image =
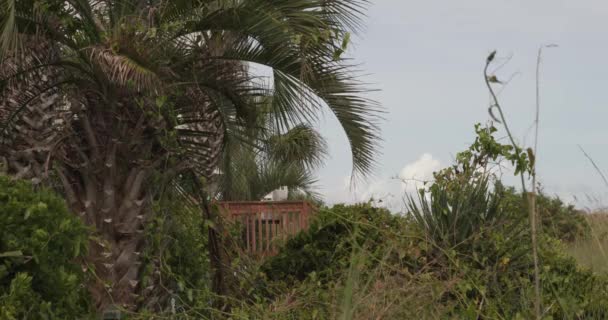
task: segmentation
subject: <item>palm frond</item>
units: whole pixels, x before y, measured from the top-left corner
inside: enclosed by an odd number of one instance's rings
[[[379,135],[380,108],[375,102],[365,97],[366,90],[362,83],[358,82],[351,66],[344,65],[342,60],[335,61],[334,54],[337,46],[333,33],[325,34],[323,30],[335,31],[335,33],[343,33],[357,24],[357,18],[366,1],[277,1],[249,0],[229,8],[222,8],[208,14],[197,23],[187,24],[190,29],[202,32],[213,30],[235,31],[249,35],[243,38],[226,52],[216,58],[256,63],[272,68],[274,75],[274,111],[278,113],[279,126],[286,127],[303,119],[309,120],[315,116],[321,108],[329,108],[341,124],[350,143],[353,162],[353,176],[370,174],[375,166],[374,158],[378,151]]]
[[[304,124],[300,124],[283,134],[277,134],[270,137],[267,143],[267,152],[274,161],[285,163],[297,164],[303,167],[312,168],[316,167],[321,164],[327,155],[327,145],[324,139],[315,129],[308,125]]]
[[[377,153],[377,147],[380,140],[379,125],[381,110],[377,103],[363,96],[368,90],[364,89],[363,84],[358,82],[349,67],[328,61],[315,63],[309,69],[311,74],[303,79],[300,73],[302,66],[296,54],[284,54],[280,53],[283,49],[270,50],[260,49],[256,55],[251,51],[232,52],[234,59],[248,61],[268,66],[274,69],[275,107],[275,111],[284,115],[283,123],[293,123],[295,119],[307,119],[312,114],[322,108],[326,107],[330,109],[342,126],[349,141],[353,160],[353,173],[366,175],[371,173],[374,167],[374,158]],[[285,61],[277,61],[272,57],[277,55],[282,56]],[[292,98],[295,94],[299,99]]]
[[[110,49],[96,46],[88,48],[90,61],[96,64],[112,82],[119,86],[126,87],[131,86],[135,87],[138,91],[146,90],[153,91],[162,89],[162,82],[159,76],[152,70],[143,66],[127,56],[115,53]]]
[[[4,59],[7,53],[9,53],[18,51],[20,42],[18,32],[16,21],[16,0],[1,0],[0,3],[0,61]]]
[[[289,164],[270,162],[261,166],[255,190],[257,199],[261,199],[265,195],[273,191],[282,187],[286,187],[289,189],[312,190],[317,181],[310,172],[309,172],[303,167],[296,164]]]

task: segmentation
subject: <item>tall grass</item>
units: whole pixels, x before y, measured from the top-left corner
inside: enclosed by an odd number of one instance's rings
[[[567,252],[576,259],[579,264],[592,270],[599,273],[608,273],[608,212],[604,211],[600,211],[584,215],[590,227],[591,234],[584,238],[578,238],[566,245]]]
[[[608,257],[606,249],[608,246],[608,211],[604,210],[598,210],[585,216],[590,227],[591,231],[590,236],[583,239],[578,239],[569,245],[567,250],[580,264],[589,268],[596,272],[604,273],[608,272]],[[589,154],[579,144],[579,148],[592,165],[604,183],[608,188],[608,180],[600,168]]]

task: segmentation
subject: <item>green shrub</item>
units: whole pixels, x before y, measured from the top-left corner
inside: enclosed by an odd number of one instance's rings
[[[79,260],[86,253],[88,241],[88,231],[79,219],[68,212],[63,200],[47,190],[35,191],[31,185],[24,182],[12,181],[5,177],[0,177],[0,319],[73,319],[89,313],[89,304],[85,288],[86,278]]]
[[[288,279],[303,280],[313,272],[322,279],[333,277],[334,271],[344,269],[351,252],[353,241],[359,245],[377,248],[386,240],[383,236],[382,229],[395,229],[400,221],[399,217],[391,215],[386,209],[376,208],[369,204],[347,205],[337,205],[331,208],[320,209],[308,230],[300,233],[286,242],[277,255],[268,259],[263,266],[262,269],[270,279],[276,280],[281,279]]]
[[[537,197],[537,202],[538,214],[540,218],[541,230],[552,237],[565,241],[571,242],[579,238],[588,238],[591,234],[591,230],[589,224],[584,216],[584,212],[576,209],[573,205],[565,205],[562,200],[557,197],[550,197],[540,193]]]
[[[409,197],[408,213],[411,214],[417,226],[421,229],[428,240],[445,249],[453,249],[463,245],[471,243],[472,238],[477,237],[487,230],[505,227],[506,224],[513,224],[517,221],[514,216],[513,212],[501,205],[505,192],[501,184],[497,183],[492,191],[490,191],[488,177],[482,177],[478,179],[464,180],[457,184],[443,184],[437,183],[431,186],[428,191],[421,190],[417,199]]]
[[[414,260],[420,257],[420,249],[416,244],[422,242],[414,233],[408,218],[394,215],[385,209],[373,207],[370,203],[353,205],[338,205],[320,210],[308,230],[300,233],[286,242],[277,255],[266,260],[260,268],[264,276],[257,279],[256,287],[247,303],[232,311],[237,313],[233,318],[246,317],[252,319],[392,319],[411,318],[423,314],[436,315],[431,310],[440,308],[427,302],[437,296],[435,279],[413,279],[409,272]],[[413,287],[409,281],[415,281],[417,285]]]
[[[156,202],[154,210],[156,215],[146,226],[145,233],[146,249],[142,255],[143,270],[142,275],[142,287],[144,291],[141,296],[140,309],[141,314],[131,317],[135,319],[149,319],[169,317],[180,319],[208,317],[211,297],[211,289],[210,266],[207,245],[207,236],[202,215],[199,208],[182,202],[177,199],[170,198]]]
[[[367,319],[371,317],[386,319],[416,318],[427,319],[528,319],[533,317],[533,267],[527,217],[520,204],[521,196],[499,185],[493,188],[487,188],[487,181],[474,180],[470,186],[435,188],[433,197],[420,197],[417,208],[426,207],[427,211],[400,217],[366,204],[348,206],[340,205],[320,211],[310,229],[287,241],[277,256],[269,258],[260,268],[264,276],[258,278],[249,298],[233,309],[232,318],[269,319]],[[608,279],[579,268],[574,260],[565,254],[560,241],[545,233],[539,239],[544,313],[553,319],[603,319],[608,311]]]
[[[577,239],[583,239],[588,238],[591,234],[591,229],[583,211],[576,209],[573,205],[565,204],[560,198],[549,196],[541,192],[536,197],[536,202],[537,212],[539,219],[539,231],[549,236],[569,243]],[[502,202],[504,206],[509,206],[511,211],[519,213],[519,219],[527,219],[526,215],[525,204],[522,200],[522,194],[511,187],[506,189],[502,196]]]
[[[504,189],[499,183],[492,189],[488,188],[488,182],[485,177],[466,180],[458,180],[458,184],[450,183],[435,184],[416,201],[410,199],[410,210],[416,225],[432,246],[425,250],[426,261],[431,261],[426,267],[439,279],[447,282],[457,279],[453,288],[445,292],[444,301],[454,301],[453,308],[446,315],[462,319],[496,318],[517,319],[527,319],[532,317],[533,285],[533,262],[530,235],[525,205],[522,196],[511,189]],[[565,228],[548,230],[540,236],[540,246],[541,278],[545,313],[555,319],[586,319],[591,316],[602,318],[608,313],[608,296],[605,291],[608,281],[588,271],[580,270],[573,259],[566,255],[561,243],[555,236],[565,237],[576,229]],[[576,212],[556,199],[539,197],[539,209],[546,214],[566,222],[562,225],[577,225]]]
[[[533,317],[533,264],[527,217],[521,195],[499,184],[490,188],[487,181],[478,177],[469,181],[430,188],[430,195],[411,202],[411,215],[398,216],[366,204],[347,206],[340,205],[320,212],[309,230],[301,233],[287,242],[277,256],[268,259],[261,268],[265,275],[256,285],[263,290],[256,290],[248,306],[238,308],[238,314],[271,319],[317,319],[332,318],[365,319],[370,315],[387,318],[526,319]],[[546,231],[539,239],[544,313],[554,319],[601,319],[608,313],[608,279],[579,268],[574,260],[565,253],[561,243]],[[569,213],[568,207],[549,201],[551,212]],[[547,208],[543,198],[538,207]]]
[[[293,319],[320,319],[324,318],[361,319],[375,318],[528,319],[533,317],[534,273],[527,205],[522,195],[513,188],[505,188],[489,168],[506,160],[515,167],[516,173],[533,171],[531,152],[499,143],[493,136],[497,128],[477,125],[476,132],[478,136],[471,148],[458,154],[456,164],[434,174],[435,182],[409,201],[409,213],[404,216],[396,216],[368,205],[340,206],[321,211],[311,229],[288,241],[276,257],[270,259],[261,267],[268,279],[262,278],[256,286],[273,289],[259,290],[249,307],[240,308],[262,318],[277,318],[270,310],[282,310],[281,317]],[[550,319],[604,319],[608,313],[608,279],[579,268],[574,260],[566,254],[562,243],[587,234],[588,227],[581,213],[557,199],[540,194],[537,199],[537,207],[542,225],[539,234],[539,253],[544,314]]]

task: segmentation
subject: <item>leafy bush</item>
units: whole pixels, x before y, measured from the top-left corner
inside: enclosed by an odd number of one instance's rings
[[[413,277],[410,272],[412,266],[419,266],[414,260],[420,258],[421,238],[414,234],[413,226],[407,217],[393,215],[385,209],[377,208],[368,203],[353,205],[338,205],[320,210],[308,230],[300,233],[286,242],[277,255],[266,260],[260,268],[264,276],[255,283],[259,290],[254,290],[248,303],[233,310],[236,318],[242,317],[256,319],[406,319],[425,315],[433,319],[440,306],[427,303],[439,298],[438,287],[443,286],[432,278]]]
[[[557,197],[550,197],[541,193],[537,197],[537,202],[538,214],[540,218],[541,230],[550,236],[564,241],[571,242],[578,238],[585,238],[590,236],[591,230],[589,224],[584,216],[584,212],[576,209],[573,205],[565,205],[562,200]]]
[[[539,219],[539,231],[549,236],[569,243],[577,239],[583,239],[588,238],[591,234],[591,229],[583,211],[577,209],[572,205],[565,204],[560,198],[546,195],[541,192],[536,197],[536,202],[537,212]],[[506,189],[502,195],[502,199],[503,206],[508,206],[510,211],[519,213],[519,219],[524,221],[526,213],[525,203],[522,199],[522,194],[511,187]]]
[[[339,270],[346,267],[347,261],[351,253],[353,243],[363,246],[374,247],[380,246],[385,239],[380,228],[396,229],[400,219],[385,209],[375,208],[368,204],[360,204],[352,206],[337,205],[330,209],[326,207],[317,213],[315,219],[308,230],[300,233],[286,242],[277,255],[268,259],[263,266],[262,269],[271,280],[286,279],[305,280],[309,274],[314,273],[323,279],[332,277],[334,270]]]
[[[447,281],[458,279],[452,289],[445,292],[444,299],[455,303],[448,315],[462,319],[494,318],[527,319],[532,317],[533,285],[533,259],[526,212],[521,194],[515,193],[513,189],[505,190],[499,182],[493,189],[488,188],[488,178],[477,176],[468,180],[459,179],[457,183],[437,183],[429,188],[429,195],[419,197],[417,202],[410,199],[410,211],[418,227],[432,246],[425,250],[426,260],[432,262],[426,266],[440,279]],[[608,284],[606,280],[587,271],[579,271],[574,260],[566,255],[560,243],[553,235],[564,237],[573,229],[565,228],[544,233],[540,238],[541,279],[545,306],[552,306],[544,312],[556,319],[585,319],[592,315],[605,315],[608,311],[608,296],[604,291]],[[576,225],[575,212],[558,200],[539,196],[539,209],[546,214],[568,221],[565,225]]]
[[[87,314],[90,310],[85,287],[86,277],[78,259],[87,253],[88,231],[78,218],[69,213],[62,199],[47,190],[35,191],[29,183],[15,181],[0,176],[0,319],[73,319]]]
[[[186,318],[194,315],[195,318],[208,317],[208,309],[210,305],[210,265],[208,256],[206,228],[199,208],[169,197],[158,202],[155,206],[155,216],[146,226],[145,235],[146,249],[143,253],[142,297],[140,303],[140,314],[132,319],[149,319],[160,318],[171,315],[177,319]]]

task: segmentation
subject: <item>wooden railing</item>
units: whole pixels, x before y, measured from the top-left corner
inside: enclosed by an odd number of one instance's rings
[[[286,238],[308,228],[312,214],[317,211],[315,207],[305,201],[270,201],[266,202],[220,202],[218,203],[225,217],[240,224],[242,227],[243,246],[249,253],[263,255],[273,255],[277,253],[277,248],[276,244],[277,240]]]

